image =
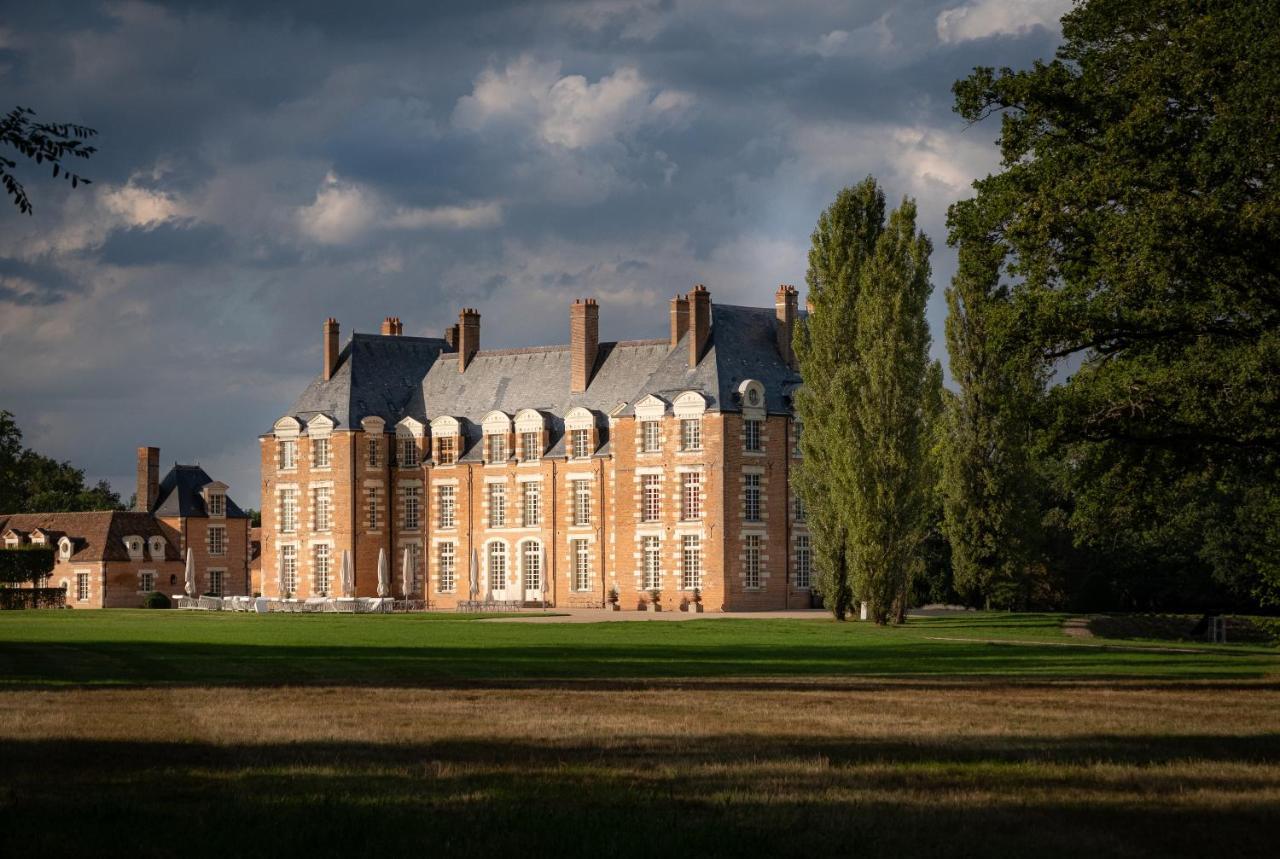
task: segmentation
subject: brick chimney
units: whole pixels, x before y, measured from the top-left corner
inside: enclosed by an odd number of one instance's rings
[[[687,298],[677,295],[670,301],[670,346],[674,349],[687,331],[689,322],[689,303]]]
[[[599,340],[599,308],[595,299],[576,299],[570,308],[571,342],[571,393],[581,393],[587,390],[597,356]]]
[[[137,451],[137,478],[135,504],[135,511],[149,513],[158,502],[159,484],[160,449],[156,447],[139,447]]]
[[[336,371],[339,355],[339,323],[335,318],[331,317],[324,322],[324,369],[323,378],[328,381]]]
[[[380,333],[385,336],[401,336],[403,329],[401,321],[398,317],[386,317],[382,324]]]
[[[704,285],[698,283],[688,295],[690,321],[689,322],[691,336],[689,342],[689,367],[694,369],[700,361],[710,333],[711,317],[711,301],[709,292]]]
[[[444,338],[447,347],[447,351],[456,352],[458,348],[459,330],[459,325],[455,324],[446,328],[444,334]]]
[[[480,312],[473,308],[463,308],[460,314],[458,340],[457,338],[459,357],[458,365],[460,372],[464,372],[479,348],[480,334]]]
[[[793,346],[794,323],[798,313],[798,291],[795,286],[786,284],[780,285],[775,294],[775,308],[778,325],[776,330],[777,338],[777,347],[780,355],[788,367],[796,368],[796,361]]]

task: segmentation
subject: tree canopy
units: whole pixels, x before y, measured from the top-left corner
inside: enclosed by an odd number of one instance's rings
[[[977,196],[952,210],[951,235],[964,260],[987,255],[986,291],[1006,306],[987,314],[995,338],[1049,381],[1035,401],[1035,423],[1048,454],[1068,464],[1052,470],[1071,502],[1070,521],[1077,541],[1143,565],[1207,571],[1261,602],[1280,601],[1280,284],[1273,248],[1280,245],[1280,28],[1273,3],[1245,0],[1211,3],[1182,0],[1089,0],[1063,17],[1063,44],[1054,59],[1023,70],[979,68],[955,86],[956,109],[972,123],[999,114],[1002,170],[976,183]],[[1016,389],[1012,374],[999,384]]]
[[[68,462],[59,462],[23,446],[22,434],[10,412],[0,410],[0,513],[47,512],[68,512],[123,509],[119,495],[112,491],[109,483],[103,479],[93,486],[86,486],[84,471],[73,466]]]

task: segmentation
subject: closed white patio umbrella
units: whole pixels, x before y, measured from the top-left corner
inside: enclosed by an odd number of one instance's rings
[[[478,591],[479,565],[477,551],[473,548],[471,552],[470,561],[469,577],[470,589],[470,599],[475,601]]]
[[[406,598],[411,597],[412,571],[411,552],[407,546],[403,552],[402,569],[403,590]]]
[[[389,565],[384,548],[380,548],[378,562],[378,586],[377,588],[378,596],[384,598],[389,595],[390,587],[390,578]]]
[[[196,597],[196,581],[193,551],[189,546],[188,548],[185,567],[185,592],[188,597]]]
[[[354,588],[354,574],[348,550],[343,549],[341,564],[341,579],[343,590],[343,596],[348,597],[353,596]]]

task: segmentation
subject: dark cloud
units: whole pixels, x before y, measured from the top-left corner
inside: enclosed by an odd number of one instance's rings
[[[49,0],[7,7],[0,35],[0,83],[13,102],[32,105],[45,118],[95,125],[101,151],[82,169],[96,184],[77,190],[31,175],[35,218],[10,217],[0,238],[0,400],[17,413],[33,444],[128,486],[131,448],[159,442],[168,456],[205,462],[248,504],[257,503],[257,438],[319,367],[321,319],[338,315],[344,330],[375,330],[382,315],[400,315],[412,333],[439,333],[464,304],[481,306],[486,347],[566,340],[566,303],[578,295],[600,294],[605,337],[654,336],[664,329],[667,297],[702,280],[719,300],[768,302],[777,282],[803,283],[805,243],[818,213],[839,187],[874,172],[893,197],[918,196],[923,226],[933,235],[935,284],[945,284],[955,264],[943,234],[946,205],[994,161],[995,126],[967,130],[951,112],[950,85],[976,64],[1021,66],[1051,53],[1057,35],[1045,29],[952,43],[939,40],[938,13],[968,0],[703,4],[678,2],[383,2],[208,0],[162,3]],[[943,310],[939,292],[929,310],[939,340]]]

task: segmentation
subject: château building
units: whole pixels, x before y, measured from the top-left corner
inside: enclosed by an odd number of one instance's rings
[[[66,606],[78,608],[138,608],[146,595],[156,590],[171,596],[184,593],[187,550],[191,550],[198,594],[245,595],[249,586],[248,517],[229,496],[227,484],[214,480],[198,465],[176,464],[160,479],[160,449],[142,446],[137,452],[137,488],[134,511],[0,514],[0,544],[9,549],[38,546],[54,549],[54,571],[40,587],[59,587],[66,592]]]
[[[791,343],[799,303],[794,286],[779,287],[773,308],[715,305],[702,285],[670,301],[670,335],[660,340],[599,342],[599,305],[590,298],[569,305],[569,345],[482,351],[480,313],[467,307],[442,338],[404,337],[399,318],[387,318],[378,335],[356,333],[341,347],[337,320],[324,322],[323,371],[260,439],[262,476],[262,591],[268,596],[341,596],[340,564],[345,552],[354,566],[354,596],[376,596],[380,554],[388,558],[393,594],[448,608],[470,599],[490,599],[565,607],[601,607],[616,588],[623,608],[640,609],[658,589],[664,610],[680,609],[698,593],[706,610],[760,610],[810,606],[811,551],[802,509],[789,490],[789,476],[799,452],[791,396],[800,383]]]

